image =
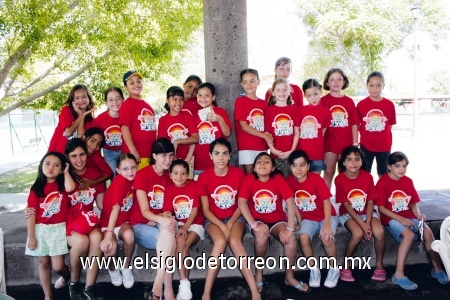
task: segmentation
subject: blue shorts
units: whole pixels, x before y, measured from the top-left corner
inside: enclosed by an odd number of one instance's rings
[[[159,229],[159,224],[156,226],[151,226],[147,224],[137,224],[133,226],[135,239],[136,243],[145,248],[151,250],[156,250],[156,244],[159,234],[160,230]]]
[[[309,171],[314,172],[326,170],[326,165],[325,165],[323,160],[313,160],[310,162],[310,166]]]
[[[402,242],[403,238],[401,235],[402,232],[407,229],[411,230],[414,234],[414,240],[418,240],[419,238],[419,225],[420,221],[418,219],[414,219],[410,218],[409,220],[413,222],[415,226],[411,227],[405,226],[403,225],[399,222],[393,219],[389,222],[386,228],[389,232],[394,238],[397,242]]]
[[[209,235],[207,233],[207,229],[208,225],[212,223],[212,222],[206,219],[205,222],[205,227],[204,225],[205,233],[205,237],[209,238],[210,239]],[[240,216],[236,221],[236,222],[240,222],[244,223],[244,226],[246,223],[245,218],[242,216]],[[228,218],[220,219],[219,219],[222,223],[226,224],[231,218],[232,217],[226,217]],[[246,232],[246,230],[244,233],[245,236]],[[247,228],[246,225],[245,227]]]
[[[309,220],[304,220],[304,218],[301,222],[301,225],[299,230],[295,232],[296,237],[297,236],[301,234],[305,234],[309,235],[311,241],[313,237],[323,228],[324,224],[324,220],[321,221],[321,222]],[[338,217],[336,216],[331,216],[330,223],[332,230],[334,236],[336,234],[336,230],[338,223]]]
[[[110,150],[102,148],[103,154],[103,156],[105,161],[109,166],[112,170],[114,174],[116,173],[117,161],[118,157],[121,155],[121,151],[119,150]]]

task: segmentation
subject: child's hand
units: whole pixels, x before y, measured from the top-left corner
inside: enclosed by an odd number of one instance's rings
[[[228,227],[224,224],[220,226],[220,228],[225,237],[227,242],[229,241],[230,233],[230,229],[229,231]]]
[[[332,229],[330,224],[325,224],[320,231],[320,233],[319,237],[324,240],[328,241],[333,239],[334,235],[333,234]]]
[[[365,239],[368,241],[372,238],[372,230],[370,224],[364,223],[363,222],[363,226],[362,228]]]
[[[425,222],[426,220],[426,216],[424,214],[420,214],[417,218],[418,220],[423,221]]]
[[[274,140],[272,135],[268,132],[264,132],[265,136],[264,137],[265,141],[269,144],[273,144],[273,142]]]
[[[75,102],[76,101],[72,101],[72,105],[74,110],[77,114],[78,116],[82,116],[83,114],[83,112]]]
[[[252,229],[256,232],[260,232],[264,234],[266,236],[270,236],[270,231],[268,225],[260,222],[257,222],[257,226]]]
[[[132,153],[133,155],[136,159],[137,164],[139,164],[141,160],[139,153],[136,151],[131,151],[131,155]]]
[[[95,111],[96,108],[94,107],[88,111],[86,111],[83,113],[83,117],[87,116],[88,115],[94,111]]]
[[[183,226],[178,228],[178,233],[177,231],[176,237],[180,236],[180,235],[185,239],[187,238],[187,234],[188,232],[187,228],[184,227],[186,226]]]
[[[209,112],[207,116],[207,120],[210,122],[220,122],[221,119],[224,119],[222,117],[218,115],[213,112]]]
[[[79,185],[80,189],[88,189],[94,185],[94,181],[90,179],[85,178]]]
[[[166,228],[171,232],[175,232],[175,231],[177,224],[176,220],[174,218],[170,217],[165,217],[159,222],[160,226],[162,226]]]
[[[150,221],[146,224],[153,227],[156,227],[158,223],[153,221]]]
[[[105,254],[109,254],[112,249],[112,235],[107,233],[109,233],[108,231],[104,238],[101,242],[100,244],[100,248]]]
[[[37,245],[37,241],[35,237],[30,237],[28,240],[28,241],[27,245],[30,250],[32,250],[36,249]]]
[[[24,214],[26,219],[28,219],[31,215],[35,214],[35,209],[31,207],[26,207],[24,210]]]
[[[65,165],[63,173],[65,174],[69,174],[70,164],[69,163],[65,163]]]
[[[294,226],[294,231],[298,231],[300,229],[301,225],[301,223],[299,223]]]
[[[289,239],[293,234],[293,231],[290,230],[286,228],[285,230],[281,231],[279,235],[280,241],[283,244],[287,244]]]
[[[415,227],[414,226],[414,223],[410,220],[406,218],[404,218],[402,217],[400,221],[400,223],[404,226],[411,228]]]

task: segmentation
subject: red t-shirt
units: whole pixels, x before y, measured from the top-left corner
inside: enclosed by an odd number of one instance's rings
[[[101,177],[107,176],[112,178],[113,174],[113,173],[111,169],[102,156],[99,151],[92,154],[87,157],[86,165],[95,169],[101,173]],[[94,178],[97,179],[99,178]]]
[[[189,180],[186,185],[182,187],[177,187],[174,183],[169,184],[166,190],[165,196],[165,200],[163,207],[163,211],[175,212],[175,217],[177,221],[185,223],[190,216],[193,208],[198,208],[198,212],[192,223],[195,224],[204,225],[204,219],[201,208],[199,196],[197,194],[197,182]]]
[[[149,165],[142,169],[137,172],[134,182],[134,191],[141,190],[146,192],[149,206],[149,209],[152,213],[157,214],[161,213],[164,204],[165,188],[170,182],[169,174],[166,170],[160,177],[153,169],[153,165]],[[139,224],[147,224],[148,220],[142,215],[138,200],[136,196],[136,200],[131,210],[129,220],[132,225]]]
[[[384,98],[380,101],[373,101],[368,97],[357,104],[357,109],[361,124],[359,129],[360,135],[360,144],[370,151],[375,152],[386,152],[391,150],[392,144],[392,132],[390,126],[396,124],[396,114],[394,105],[392,101]]]
[[[375,188],[372,175],[364,170],[360,170],[359,176],[353,179],[348,178],[344,171],[339,173],[335,179],[336,193],[336,203],[342,203],[349,202],[357,215],[365,215],[367,212],[367,201],[374,201],[378,198],[378,194]],[[346,214],[347,212],[343,205],[340,205],[339,212],[340,215]]]
[[[410,209],[410,204],[418,203],[420,199],[412,181],[408,176],[404,176],[397,180],[392,179],[388,174],[384,174],[379,180],[376,186],[379,197],[375,204],[379,206],[383,206],[402,217],[416,219],[416,217]],[[388,223],[392,219],[381,213],[381,222],[385,227]]]
[[[156,133],[157,127],[155,121],[155,115],[153,109],[146,101],[132,98],[129,98],[123,102],[119,111],[119,125],[123,125],[128,126],[135,146],[141,158],[146,158],[150,157],[152,145],[156,139]],[[121,151],[123,153],[130,153],[129,147],[123,141]]]
[[[209,156],[210,144],[215,140],[219,138],[227,138],[223,133],[219,122],[200,121],[201,120],[197,112],[194,116],[194,120],[199,134],[199,143],[195,144],[195,149],[194,170],[205,170],[214,166]],[[230,120],[225,109],[218,107],[212,107],[215,114],[220,115],[224,120],[229,127],[231,131],[232,125]]]
[[[301,121],[300,128],[300,136],[297,148],[305,151],[311,160],[324,160],[324,144],[323,129],[329,127],[331,120],[331,114],[329,109],[320,104],[316,105],[305,105],[300,112],[300,117]]]
[[[111,117],[107,110],[96,117],[93,127],[97,127],[101,129],[104,133],[105,137],[105,141],[104,148],[108,150],[116,151],[120,151],[123,143],[121,130],[119,124],[119,117],[115,118]]]
[[[119,173],[112,181],[105,194],[104,200],[103,209],[101,213],[100,226],[105,228],[109,226],[108,225],[111,213],[114,205],[119,204],[120,210],[116,222],[115,227],[118,227],[125,223],[129,221],[129,216],[131,207],[133,206],[134,198],[133,181],[129,181],[121,175]]]
[[[232,216],[238,207],[238,192],[245,176],[243,170],[239,168],[231,166],[228,166],[228,173],[224,176],[218,176],[214,173],[214,169],[208,169],[202,173],[200,175],[197,182],[197,193],[199,197],[204,196],[208,196],[209,204],[209,210],[219,219],[223,219]]]
[[[68,209],[69,199],[67,193],[64,191],[58,192],[58,183],[54,182],[45,184],[44,189],[45,197],[38,197],[33,190],[31,190],[27,201],[27,206],[35,209],[36,217],[35,224],[58,224],[64,222],[66,222]]]
[[[282,152],[291,151],[294,139],[294,127],[300,127],[300,115],[298,110],[296,106],[290,105],[284,107],[280,107],[275,105],[271,105],[266,108],[264,117],[265,123],[265,130],[270,133],[271,133],[274,139],[274,148]],[[273,158],[277,158],[278,157],[272,153]]]
[[[65,153],[65,147],[68,141],[69,140],[77,136],[77,129],[71,136],[67,137],[64,132],[66,128],[70,127],[76,119],[72,116],[71,109],[67,106],[63,106],[60,113],[57,127],[55,128],[54,133],[50,141],[48,152],[53,151],[59,152],[63,154]],[[93,122],[86,122],[84,125],[85,129],[93,127]]]
[[[329,109],[331,113],[331,122],[325,134],[324,141],[324,151],[340,154],[344,148],[353,144],[352,129],[352,125],[359,125],[359,119],[354,102],[350,97],[346,96],[340,97],[338,98],[333,96],[329,93],[321,98],[320,104],[321,104]]]
[[[185,139],[197,132],[197,128],[195,125],[193,117],[189,112],[185,111],[181,111],[177,116],[172,116],[168,113],[159,119],[158,132],[158,137],[166,137],[173,143],[177,140]],[[189,150],[190,145],[186,144],[178,145],[175,155],[178,158],[185,159]]]
[[[304,182],[300,183],[297,180],[292,174],[287,177],[286,181],[290,187],[294,190],[294,201],[303,219],[320,222],[325,219],[324,210],[324,201],[330,199],[332,195],[324,180],[318,175],[312,172],[308,172],[307,178]],[[331,215],[336,217],[336,211],[331,203]]]
[[[236,134],[238,150],[266,151],[268,148],[265,140],[261,138],[249,134],[243,131],[238,121],[245,121],[251,127],[261,132],[267,131],[264,127],[264,112],[268,104],[262,99],[255,100],[251,99],[246,96],[243,96],[236,99],[234,115]]]
[[[300,112],[302,106],[304,105],[303,102],[303,93],[300,87],[294,84],[290,84],[291,89],[290,90],[291,99],[293,100],[293,104],[295,105]],[[266,103],[268,103],[268,101],[272,93],[270,88],[266,93],[265,98]]]
[[[197,99],[198,98],[196,98],[189,100],[185,100],[183,104],[183,110],[187,110],[188,111],[194,116],[197,114],[198,110],[202,109],[202,107],[198,104]]]
[[[283,209],[283,201],[293,197],[293,192],[282,176],[276,175],[268,180],[267,182],[263,182],[255,178],[253,174],[248,174],[242,184],[239,194],[239,198],[243,198],[247,200],[247,204],[254,219],[269,224],[282,221],[286,221],[286,214]]]

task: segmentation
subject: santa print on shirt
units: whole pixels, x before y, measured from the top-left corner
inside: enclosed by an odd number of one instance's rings
[[[155,121],[155,115],[151,106],[143,100],[128,98],[121,106],[119,112],[119,124],[128,126],[135,146],[141,158],[150,158],[151,148],[156,138],[156,131],[157,129]],[[127,146],[123,141],[121,151],[123,153],[131,153]]]
[[[165,137],[169,139],[173,143],[177,140],[185,139],[197,132],[197,128],[195,125],[194,120],[192,116],[189,112],[185,111],[181,111],[177,116],[172,116],[168,113],[160,118],[158,128],[158,137]],[[186,144],[187,145],[178,145],[175,153],[176,157],[185,160],[189,149],[190,145]]]
[[[254,100],[245,96],[243,96],[236,99],[235,106],[234,116],[236,133],[237,145],[239,151],[245,150],[266,151],[268,147],[264,139],[249,134],[243,131],[238,121],[245,121],[251,127],[261,132],[267,131],[264,126],[264,112],[268,104],[263,99]]]
[[[197,193],[199,197],[204,196],[208,196],[209,204],[209,210],[219,219],[224,219],[233,215],[238,206],[238,192],[245,176],[243,170],[239,168],[231,166],[228,166],[228,173],[224,176],[218,176],[214,173],[214,169],[209,169],[200,174],[197,183]]]
[[[198,113],[194,115],[194,120],[197,127],[198,132],[199,136],[199,143],[195,144],[194,161],[194,170],[205,170],[209,168],[213,168],[213,163],[209,156],[210,144],[215,140],[219,138],[227,138],[223,133],[219,122],[201,121]],[[223,108],[217,107],[213,107],[214,113],[221,116],[229,127],[231,132],[232,125],[227,113]]]
[[[332,196],[324,180],[318,175],[308,171],[307,178],[303,183],[299,183],[295,177],[291,174],[286,179],[287,184],[294,190],[294,198],[295,204],[301,215],[302,219],[320,222],[325,219],[324,210],[324,206],[323,202],[330,199]],[[336,216],[336,211],[331,203],[331,216]]]
[[[105,111],[95,118],[93,127],[100,128],[104,132],[105,140],[104,148],[108,150],[117,151],[121,150],[122,144],[123,143],[121,130],[119,124],[119,117],[115,118],[111,117],[108,113],[108,111]]]
[[[56,224],[66,222],[68,207],[69,202],[67,193],[64,191],[59,192],[57,182],[53,182],[51,183],[46,183],[44,187],[44,197],[38,197],[32,189],[30,192],[27,202],[27,207],[34,208],[36,213],[36,217],[35,224]]]
[[[300,111],[304,104],[303,103],[303,92],[299,86],[294,84],[290,84],[290,92],[291,98],[293,102],[293,105]],[[265,102],[267,103],[272,93],[270,88],[266,93],[265,96]]]
[[[377,183],[376,188],[379,196],[375,204],[379,206],[383,206],[402,217],[416,219],[416,217],[410,209],[410,204],[418,203],[420,199],[412,181],[408,176],[404,176],[397,180],[392,179],[388,173],[381,177]],[[392,219],[381,213],[381,222],[385,227]]]
[[[331,114],[331,122],[325,134],[324,141],[324,152],[342,153],[344,148],[353,144],[352,125],[359,125],[359,119],[354,102],[350,97],[344,95],[343,97],[334,97],[329,93],[321,98],[320,103],[321,104],[329,109]]]
[[[165,194],[166,186],[171,182],[167,171],[164,171],[163,175],[159,176],[153,169],[153,165],[149,165],[142,169],[137,172],[134,182],[134,191],[141,190],[145,192],[147,196],[147,202],[149,206],[149,209],[152,213],[157,214],[161,213],[163,206],[165,198]],[[149,221],[142,214],[137,197],[135,202],[134,200],[134,205],[132,206],[130,215],[129,220],[132,225],[139,224],[147,224]]]
[[[364,170],[360,170],[359,176],[353,179],[348,178],[344,171],[340,173],[335,179],[336,193],[336,203],[342,203],[349,202],[357,215],[365,215],[367,212],[367,201],[374,201],[378,198],[378,194],[375,188],[372,175]],[[342,204],[339,209],[339,214],[342,215],[348,213]]]
[[[357,105],[357,110],[361,125],[359,129],[360,135],[360,144],[370,151],[375,152],[386,152],[391,150],[392,144],[392,132],[390,126],[396,124],[396,118],[395,107],[392,101],[384,98],[379,101],[373,101],[368,97],[361,101]]]
[[[163,208],[163,211],[168,211],[175,214],[174,215],[177,221],[185,223],[190,216],[193,208],[198,208],[198,212],[192,223],[193,224],[204,225],[204,219],[201,208],[199,196],[198,198],[197,193],[197,182],[188,180],[185,186],[179,187],[172,183],[168,185],[165,195],[165,200]]]
[[[300,112],[300,117],[301,121],[300,126],[300,136],[297,148],[305,151],[311,160],[324,160],[324,146],[323,129],[329,127],[331,120],[331,113],[327,108],[320,104],[316,105],[305,105]]]
[[[252,215],[255,220],[269,224],[282,221],[286,221],[286,214],[283,209],[283,201],[293,197],[293,192],[282,176],[278,174],[271,178],[267,182],[263,182],[255,177],[252,173],[246,176],[239,192],[239,198],[243,198],[247,200],[247,204]]]
[[[118,174],[113,180],[107,190],[105,194],[103,208],[101,215],[100,224],[101,227],[104,228],[108,227],[109,219],[114,205],[119,204],[120,210],[116,222],[115,227],[119,227],[124,223],[129,221],[130,210],[133,205],[134,201],[134,197],[133,182],[126,179],[122,175]]]

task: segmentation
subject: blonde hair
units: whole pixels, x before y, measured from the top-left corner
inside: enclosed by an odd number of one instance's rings
[[[284,79],[282,78],[278,78],[280,79],[276,79],[273,84],[271,90],[271,95],[268,100],[268,105],[270,106],[275,104],[276,102],[276,100],[273,94],[273,92],[277,85],[281,84],[285,84],[289,91],[289,95],[287,100],[287,104],[290,105],[292,105],[292,99],[290,93],[290,86],[288,82]]]

